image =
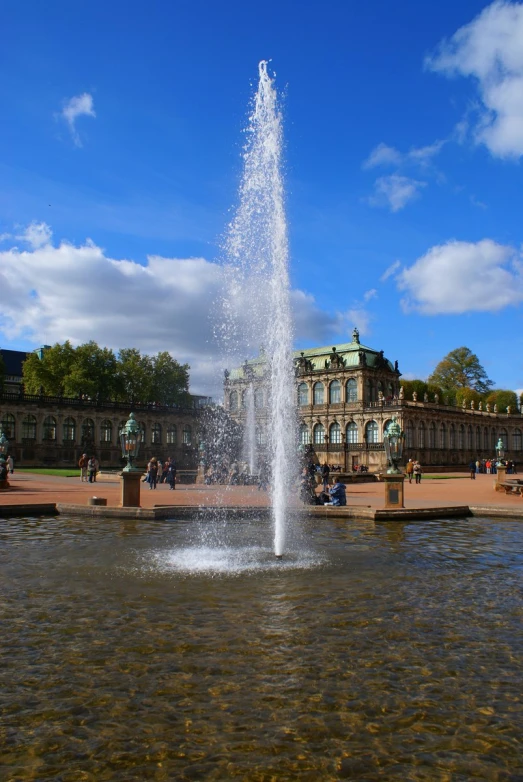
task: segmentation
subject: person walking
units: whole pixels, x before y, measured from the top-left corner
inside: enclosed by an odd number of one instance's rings
[[[153,457],[149,463],[148,466],[149,482],[149,486],[150,490],[156,489],[157,485],[158,469],[158,465],[157,460]]]
[[[11,454],[8,454],[6,460],[6,464],[8,472],[12,475],[14,472],[14,462],[13,458]]]
[[[413,472],[414,464],[411,458],[409,460],[406,466],[406,473],[408,477],[409,483],[412,483]]]
[[[413,473],[415,477],[415,484],[420,484],[421,482],[422,470],[421,465],[419,461],[415,461],[413,468]]]
[[[167,462],[167,469],[165,481],[169,486],[169,490],[175,490],[176,474],[176,466],[174,462]]]
[[[329,465],[325,462],[322,467],[321,470],[322,479],[323,483],[323,491],[327,493],[329,481],[330,471]]]
[[[476,465],[474,460],[470,460],[472,461],[469,463],[470,477],[471,479],[475,479],[476,475]]]
[[[87,454],[83,454],[79,460],[78,465],[80,469],[81,482],[87,481],[88,477],[87,472],[88,463],[88,459]]]
[[[95,459],[96,458],[92,457],[88,459],[87,467],[88,479],[89,484],[95,482],[96,470],[96,464]]]

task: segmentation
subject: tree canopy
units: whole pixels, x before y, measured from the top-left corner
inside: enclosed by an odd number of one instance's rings
[[[113,400],[143,403],[154,402],[166,405],[185,405],[189,403],[189,366],[178,362],[167,352],[160,352],[154,356],[142,355],[137,348],[121,349],[117,355],[110,349],[101,347],[93,340],[75,348],[67,341],[62,344],[58,343],[44,351],[41,359],[36,353],[31,353],[23,364],[23,382],[27,393],[43,393],[47,395],[73,397],[83,395],[99,401]]]
[[[439,362],[434,371],[428,378],[428,382],[441,387],[445,391],[454,392],[461,388],[469,388],[485,395],[494,384],[488,377],[476,354],[466,347],[461,347],[452,351]]]

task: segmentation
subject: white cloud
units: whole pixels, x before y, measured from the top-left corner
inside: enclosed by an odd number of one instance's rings
[[[402,163],[403,157],[399,151],[393,147],[391,147],[382,142],[374,148],[367,159],[363,162],[362,166],[365,170],[379,166],[397,166]]]
[[[81,116],[85,116],[96,117],[92,95],[88,93],[83,93],[68,100],[65,104],[60,115],[67,123],[72,136],[73,141],[76,146],[81,147],[82,145],[81,140],[76,128],[76,120]]]
[[[523,156],[523,4],[498,0],[485,9],[470,23],[462,27],[448,40],[443,40],[435,53],[426,58],[426,67],[450,76],[457,75],[474,78],[477,82],[481,106],[478,120],[474,129],[475,140],[486,145],[494,156],[510,158]]]
[[[369,289],[363,294],[363,298],[364,302],[367,302],[378,296],[378,293],[376,289]]]
[[[511,305],[517,305],[523,301],[523,268],[513,247],[498,244],[488,238],[476,243],[453,241],[432,248],[409,268],[403,270],[398,279],[398,287],[407,293],[402,303],[404,311],[415,310],[426,315],[449,314],[460,314],[473,311],[487,311],[494,312]]]
[[[408,202],[417,197],[421,189],[426,186],[425,182],[420,181],[404,176],[397,174],[378,178],[374,184],[374,195],[368,198],[368,204],[379,207],[388,206],[392,212],[397,212],[404,208]]]
[[[381,276],[380,279],[381,282],[384,282],[396,272],[400,268],[401,264],[400,260],[396,260],[389,266]]]
[[[145,266],[130,260],[118,260],[108,257],[102,249],[89,240],[78,246],[63,242],[56,246],[51,242],[51,229],[44,223],[33,223],[19,235],[31,244],[31,249],[21,250],[15,247],[0,252],[0,331],[9,341],[20,337],[39,345],[70,340],[76,345],[92,339],[116,350],[123,347],[136,346],[148,354],[167,349],[179,360],[191,364],[191,387],[193,391],[220,395],[224,362],[215,345],[213,313],[218,314],[225,287],[224,267],[203,258],[170,258],[149,255]],[[328,313],[320,309],[312,295],[295,289],[291,295],[296,338],[321,344],[330,340],[333,333],[345,333],[356,324],[363,332],[367,317],[363,308],[353,320],[350,313]],[[236,346],[243,360],[259,347],[245,342]],[[254,304],[242,308],[245,325],[238,331],[246,335]]]
[[[387,167],[392,166],[398,168],[403,166],[414,165],[422,167],[426,167],[431,160],[438,154],[446,143],[446,140],[437,140],[431,144],[421,147],[413,147],[406,153],[402,153],[398,150],[382,142],[373,149],[369,156],[362,164],[362,168],[367,169],[383,166]]]

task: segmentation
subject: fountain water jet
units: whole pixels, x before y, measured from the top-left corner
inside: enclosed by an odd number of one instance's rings
[[[287,229],[284,204],[284,190],[282,172],[282,151],[283,143],[282,120],[273,79],[269,76],[266,60],[259,63],[259,82],[249,123],[243,158],[243,173],[240,189],[240,203],[230,227],[227,242],[228,267],[226,271],[228,282],[228,295],[225,307],[229,320],[227,328],[229,344],[266,345],[269,419],[268,446],[271,462],[271,493],[274,534],[274,551],[278,557],[284,550],[287,513],[287,498],[291,493],[296,470],[296,455],[294,381],[292,354],[293,333],[291,316]]]
[[[256,475],[257,464],[256,443],[256,426],[254,400],[254,388],[251,381],[245,393],[246,395],[245,401],[246,419],[244,434],[244,447],[246,459],[248,463],[250,476]]]

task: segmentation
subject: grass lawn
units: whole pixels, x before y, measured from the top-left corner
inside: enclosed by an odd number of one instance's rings
[[[470,474],[468,473],[465,475],[431,475],[423,474],[422,480],[441,480],[462,479],[466,478],[470,480]]]
[[[31,473],[35,474],[56,476],[63,477],[79,477],[80,473],[80,469],[65,469],[43,468],[16,468],[15,466],[15,471]]]

